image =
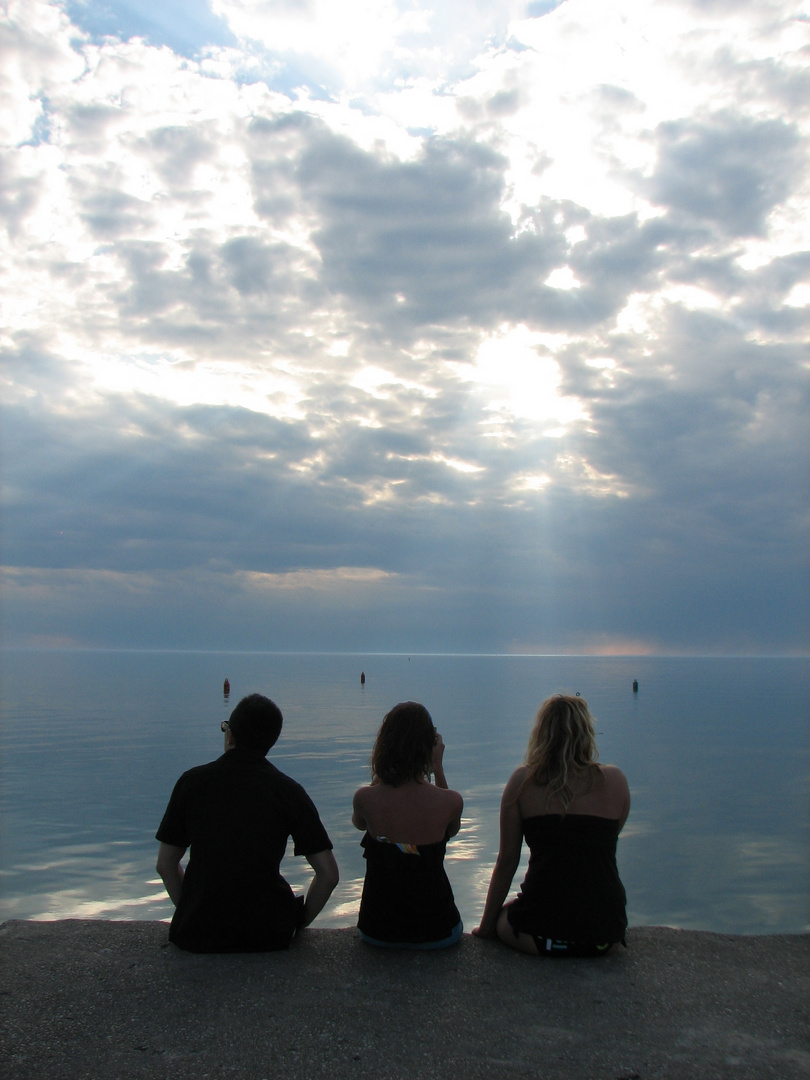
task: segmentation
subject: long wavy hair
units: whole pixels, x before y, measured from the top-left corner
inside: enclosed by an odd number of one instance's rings
[[[371,755],[371,765],[372,779],[395,787],[412,780],[429,780],[432,770],[432,760],[436,731],[428,710],[419,703],[410,701],[397,704],[386,715],[379,730]]]
[[[574,797],[573,781],[585,777],[588,791],[603,778],[597,763],[598,756],[593,718],[584,699],[578,696],[554,695],[543,702],[538,711],[530,737],[525,762],[529,771],[522,787],[531,782],[546,787],[546,804],[556,797],[562,805],[564,815]]]

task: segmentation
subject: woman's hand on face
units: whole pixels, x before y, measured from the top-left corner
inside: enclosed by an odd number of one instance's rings
[[[443,757],[445,746],[440,733],[436,732],[432,754],[432,769],[434,773],[442,769]]]

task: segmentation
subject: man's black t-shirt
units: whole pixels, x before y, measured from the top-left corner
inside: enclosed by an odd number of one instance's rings
[[[281,772],[257,751],[235,747],[214,761],[185,772],[177,782],[156,836],[161,843],[191,849],[179,903],[171,923],[169,938],[180,947],[195,952],[265,951],[288,947],[296,927],[296,902],[290,887],[278,870],[289,836],[293,837],[295,855],[307,856],[333,848],[316,809],[303,787]]]

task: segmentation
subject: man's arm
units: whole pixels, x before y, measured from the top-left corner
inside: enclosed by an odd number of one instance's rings
[[[307,892],[304,908],[304,926],[310,925],[323,908],[337,885],[339,881],[339,870],[332,851],[328,849],[305,857],[315,872]]]
[[[178,905],[182,889],[184,870],[181,864],[181,860],[185,854],[187,848],[175,846],[160,842],[156,866],[157,871],[163,881],[169,896],[176,907]]]

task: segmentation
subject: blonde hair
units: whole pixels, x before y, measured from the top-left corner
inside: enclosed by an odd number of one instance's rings
[[[525,761],[528,771],[522,788],[531,781],[546,788],[546,805],[555,796],[562,805],[564,815],[575,794],[572,782],[578,776],[587,778],[589,791],[601,776],[597,763],[598,753],[596,745],[594,723],[586,701],[582,698],[559,694],[545,700],[539,708],[530,737]]]

